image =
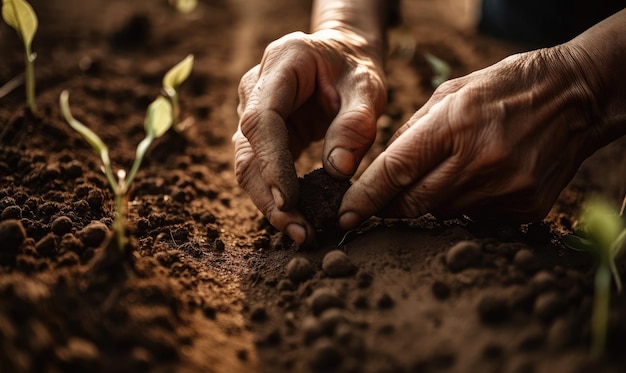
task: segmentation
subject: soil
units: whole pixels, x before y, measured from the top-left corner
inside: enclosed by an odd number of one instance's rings
[[[588,159],[544,222],[517,226],[481,225],[463,218],[441,222],[429,216],[413,220],[371,220],[348,235],[338,231],[320,240],[316,247],[301,249],[270,226],[235,182],[231,136],[237,125],[237,84],[244,72],[259,62],[265,45],[287,32],[308,29],[309,1],[204,0],[191,15],[176,14],[166,1],[78,0],[32,1],[41,23],[35,38],[38,113],[31,116],[24,108],[23,85],[0,98],[0,371],[9,372],[534,372],[623,371],[625,364],[626,302],[622,294],[612,297],[607,356],[596,360],[589,358],[590,320],[594,264],[587,254],[571,251],[560,245],[559,236],[572,231],[581,203],[598,192],[618,206],[626,190],[625,140],[616,142]],[[428,52],[450,63],[453,76],[463,75],[525,48],[476,33],[473,2],[404,0],[404,23],[390,35],[389,102],[379,123],[379,136],[361,169],[383,148],[391,133],[431,96],[433,71],[423,55]],[[181,88],[182,115],[191,125],[178,131],[171,130],[151,147],[130,193],[128,229],[133,249],[112,265],[98,258],[114,256],[108,246],[114,212],[112,197],[97,154],[61,118],[57,100],[61,91],[68,89],[73,114],[102,137],[109,147],[114,168],[129,168],[142,135],[146,106],[159,94],[162,74],[191,52],[196,57],[193,73]],[[0,27],[0,82],[6,82],[23,72],[21,45],[14,32],[2,23]],[[297,162],[300,177],[321,166],[318,145]]]

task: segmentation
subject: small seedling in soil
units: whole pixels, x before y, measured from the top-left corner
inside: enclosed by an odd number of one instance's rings
[[[429,53],[425,53],[424,57],[431,67],[434,73],[431,82],[433,88],[436,88],[444,82],[449,79],[451,74],[451,70],[450,65],[443,60]]]
[[[115,200],[115,217],[113,223],[113,229],[114,239],[120,252],[124,252],[129,242],[126,232],[126,205],[127,194],[143,159],[148,149],[154,140],[162,136],[172,126],[171,103],[165,98],[160,96],[150,104],[144,124],[146,136],[137,147],[135,160],[128,174],[123,170],[119,170],[115,177],[111,167],[108,149],[102,140],[91,130],[73,117],[70,111],[68,99],[69,95],[67,91],[63,91],[60,96],[60,103],[62,114],[71,127],[83,136],[86,141],[98,152],[102,161],[106,177],[113,191]]]
[[[350,180],[338,180],[333,178],[325,172],[323,168],[319,168],[307,174],[303,178],[299,178],[300,196],[298,204],[298,210],[302,212],[305,217],[314,227],[318,231],[323,231],[332,232],[337,230],[338,217],[337,213],[339,209],[343,196],[351,185]]]
[[[25,0],[3,0],[2,12],[2,16],[5,22],[11,27],[15,29],[22,40],[25,52],[25,68],[26,96],[27,104],[31,113],[36,113],[35,92],[34,61],[37,55],[31,51],[31,46],[33,39],[38,27],[38,19],[32,7]]]
[[[563,243],[574,250],[590,252],[593,256],[597,267],[595,272],[593,306],[591,324],[592,337],[591,346],[591,354],[594,358],[604,355],[609,314],[611,282],[611,276],[615,282],[618,293],[622,291],[622,283],[614,260],[626,244],[626,228],[623,220],[608,203],[599,200],[590,203],[582,213],[576,234],[563,236]]]
[[[164,76],[162,82],[163,90],[162,88],[162,93],[170,102],[172,109],[172,122],[176,126],[178,126],[180,113],[180,108],[178,92],[179,87],[189,76],[193,68],[194,56],[190,54],[184,59],[169,70]]]

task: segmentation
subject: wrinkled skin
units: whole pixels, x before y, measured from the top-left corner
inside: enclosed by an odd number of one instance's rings
[[[602,146],[623,134],[624,130],[607,112],[623,106],[612,97],[618,97],[614,82],[608,87],[607,70],[600,70],[598,61],[612,61],[604,46],[593,49],[595,36],[621,28],[620,18],[615,19],[606,26],[597,28],[595,34],[559,46],[513,55],[491,66],[441,85],[426,104],[395,134],[387,149],[380,154],[346,193],[339,211],[339,226],[348,231],[373,215],[392,217],[418,217],[426,213],[447,218],[465,214],[476,220],[505,218],[519,222],[535,221],[544,217],[585,158]],[[324,138],[323,168],[334,178],[349,178],[374,140],[375,124],[384,104],[386,90],[379,55],[360,41],[358,35],[343,31],[328,30],[310,34],[296,33],[285,36],[268,47],[261,63],[245,75],[240,84],[240,126],[233,138],[236,150],[236,171],[239,182],[273,226],[288,233],[298,244],[310,242],[315,234],[310,225],[294,207],[298,192],[293,160],[312,141]],[[616,64],[607,62],[602,65],[614,69]],[[346,149],[334,154],[336,148]]]
[[[600,120],[599,112],[588,109],[596,107],[593,92],[600,91],[597,80],[581,75],[582,70],[594,76],[591,64],[582,66],[580,61],[588,60],[582,51],[573,48],[561,46],[511,56],[492,66],[441,85],[426,104],[395,134],[388,148],[380,155],[346,194],[340,211],[342,228],[349,229],[376,213],[393,217],[418,217],[429,212],[446,218],[466,214],[477,220],[505,218],[520,222],[534,221],[545,217],[561,191],[571,179],[584,159],[599,147],[600,137],[591,123]]]
[[[347,179],[353,175],[364,154],[374,141],[376,132],[376,120],[382,111],[386,98],[386,89],[380,64],[357,35],[344,32],[325,30],[313,34],[295,33],[287,35],[268,46],[261,63],[245,74],[240,83],[238,112],[240,116],[239,128],[233,137],[235,148],[235,168],[238,182],[249,194],[253,202],[275,227],[288,233],[299,244],[312,241],[315,235],[313,227],[295,208],[298,198],[298,183],[293,161],[311,142],[324,138],[323,161],[325,170],[335,178]]]

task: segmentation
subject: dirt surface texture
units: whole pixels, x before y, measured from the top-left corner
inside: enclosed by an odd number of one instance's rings
[[[31,1],[41,23],[34,40],[37,113],[25,111],[23,83],[0,96],[0,372],[623,372],[626,366],[626,299],[615,292],[611,304],[606,357],[591,360],[589,353],[594,270],[591,256],[564,248],[558,237],[573,230],[581,203],[596,193],[619,205],[626,190],[625,141],[619,141],[597,153],[585,163],[544,222],[517,226],[481,224],[462,218],[441,222],[428,215],[416,220],[370,220],[356,230],[322,235],[314,247],[303,249],[269,225],[235,181],[231,137],[237,127],[237,88],[240,77],[260,60],[265,45],[286,33],[308,29],[310,1],[203,0],[191,14],[179,14],[165,1],[89,0]],[[476,32],[475,1],[404,0],[404,23],[391,32],[388,64],[389,102],[380,120],[378,137],[359,172],[383,149],[389,137],[432,95],[435,72],[425,56],[429,53],[449,63],[454,78],[489,65],[524,48]],[[188,126],[169,131],[152,145],[127,197],[130,249],[123,256],[109,245],[114,214],[114,201],[97,153],[63,120],[59,107],[59,93],[67,89],[72,113],[106,142],[114,169],[130,169],[143,134],[146,108],[160,94],[162,74],[190,53],[196,60],[189,79],[180,88],[181,114]],[[0,22],[0,84],[21,78],[24,67],[23,47],[14,30]],[[332,223],[338,200],[327,190],[343,191],[348,184],[326,182],[321,178],[304,186],[303,205],[332,211],[318,222],[320,229]],[[321,167],[319,143],[296,162],[299,177]],[[117,263],[102,259],[118,255]],[[618,261],[618,270],[624,272],[624,261]]]

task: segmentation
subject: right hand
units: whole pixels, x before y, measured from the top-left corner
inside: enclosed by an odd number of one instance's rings
[[[233,138],[235,149],[235,172],[240,186],[247,191],[254,203],[274,227],[288,234],[299,245],[312,242],[315,235],[314,228],[296,208],[299,190],[294,161],[306,147],[314,141],[324,138],[323,163],[325,170],[334,178],[347,179],[354,174],[362,158],[375,139],[377,119],[386,101],[386,88],[382,68],[382,56],[358,35],[347,31],[324,30],[309,34],[298,32],[287,35],[268,45],[261,62],[244,75],[239,86],[239,127]]]

